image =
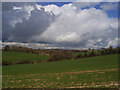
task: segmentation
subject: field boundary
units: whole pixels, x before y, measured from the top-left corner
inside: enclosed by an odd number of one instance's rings
[[[63,75],[70,74],[74,74],[87,73],[99,72],[108,71],[119,71],[119,69],[106,69],[104,70],[90,70],[84,71],[70,72],[59,73],[55,73],[43,74],[36,74],[22,75],[2,75],[2,77],[13,77],[18,76],[16,77],[20,76],[19,77],[25,76],[23,77],[27,76],[26,77],[30,76],[34,76],[39,75],[44,77],[47,76],[48,77],[52,75]],[[1,77],[1,76],[0,75],[0,77]]]

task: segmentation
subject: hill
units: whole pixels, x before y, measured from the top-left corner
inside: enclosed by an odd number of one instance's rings
[[[24,61],[29,61],[30,63],[30,61],[34,63],[34,62],[41,61],[47,61],[49,57],[48,55],[43,55],[31,53],[21,52],[5,51],[2,51],[2,60],[3,64],[15,64],[21,61],[21,62]]]
[[[3,88],[85,88],[83,87],[91,88],[89,87],[95,88],[93,87],[100,88],[117,88],[118,86],[118,54],[113,54],[115,55],[96,56],[94,57],[84,58],[73,60],[68,60],[49,62],[47,63],[31,64],[14,65],[8,66],[3,66]]]

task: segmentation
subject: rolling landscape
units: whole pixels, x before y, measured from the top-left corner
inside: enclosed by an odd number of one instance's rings
[[[3,60],[3,64],[2,71],[3,69],[2,78],[3,83],[2,84],[3,88],[109,88],[118,88],[118,56],[119,54],[115,52],[117,50],[118,53],[119,48],[116,49],[112,48],[112,53],[109,53],[110,52],[111,52],[110,48],[103,51],[108,51],[108,53],[109,54],[103,55],[98,55],[104,50],[94,50],[95,51],[97,54],[93,56],[89,56],[92,52],[93,50],[80,50],[68,50],[67,52],[73,51],[72,52],[72,58],[68,59],[58,60],[50,61],[51,59],[49,58],[53,57],[53,54],[51,55],[46,54],[42,55],[38,53],[35,54],[36,50],[32,49],[35,51],[33,53],[29,52],[23,51],[22,50],[26,50],[21,48],[21,50],[20,49],[16,50],[17,46],[15,49],[13,48],[6,51],[6,49],[4,49],[2,53]],[[62,56],[61,52],[60,51],[62,50],[44,50],[44,52],[48,53],[48,51],[56,52],[58,51],[59,53],[58,58],[60,54]],[[83,57],[79,57],[83,54],[83,55],[87,54],[88,56]],[[18,63],[20,61],[23,63]],[[27,59],[27,63],[26,61]]]
[[[0,79],[2,79],[2,83],[0,83],[0,86],[2,86],[2,90],[35,90],[33,89],[42,90],[58,90],[71,89],[75,90],[84,89],[91,89],[112,90],[120,90],[119,75],[119,66],[120,44],[120,40],[119,35],[120,31],[118,27],[119,25],[119,9],[120,4],[119,0],[111,1],[112,2],[101,0],[96,1],[92,0],[76,0],[65,0],[56,2],[53,0],[53,2],[48,0],[44,2],[40,0],[36,1],[32,0],[25,1],[15,0],[8,2],[6,2],[10,0],[3,0],[0,4],[0,18],[1,22],[0,43],[0,52],[2,61],[0,63],[0,69],[2,69],[0,73]]]

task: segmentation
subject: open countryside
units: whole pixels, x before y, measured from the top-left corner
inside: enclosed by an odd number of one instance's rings
[[[3,88],[109,88],[117,88],[118,86],[118,55],[120,54],[114,54],[117,49],[118,52],[119,48],[111,48],[111,47],[106,50],[102,49],[102,50],[89,50],[83,51],[69,50],[63,51],[65,50],[44,50],[40,51],[45,54],[43,55],[42,55],[38,53],[33,53],[39,50],[33,50],[30,52],[22,51],[12,48],[14,49],[4,50],[3,53],[3,77],[2,75],[3,83]],[[110,51],[110,53],[112,49],[113,53],[113,54],[100,55],[99,56],[100,52]],[[72,55],[72,57],[66,57],[70,59],[66,59],[61,53],[65,54],[64,53]],[[89,55],[94,52],[93,51],[96,53],[98,53],[93,56]],[[56,58],[57,58],[55,61],[56,52],[57,54],[58,53]],[[47,54],[51,52],[53,52],[53,54]],[[64,57],[62,58],[58,59],[60,58],[58,57]],[[25,47],[21,47],[21,49],[23,48]],[[15,47],[18,48],[20,47]],[[28,47],[27,50],[29,49]]]

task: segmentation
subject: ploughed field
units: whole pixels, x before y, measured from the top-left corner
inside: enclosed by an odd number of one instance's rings
[[[84,58],[72,60],[66,60],[50,62],[45,63],[27,64],[12,65],[4,66],[1,68],[3,69],[2,76],[2,84],[3,88],[92,88],[117,88],[118,86],[118,54],[116,54],[112,55],[99,56]],[[27,56],[27,55],[25,56],[31,58],[30,57],[29,55]],[[3,59],[5,58],[3,55]],[[8,60],[7,58],[6,60]]]

